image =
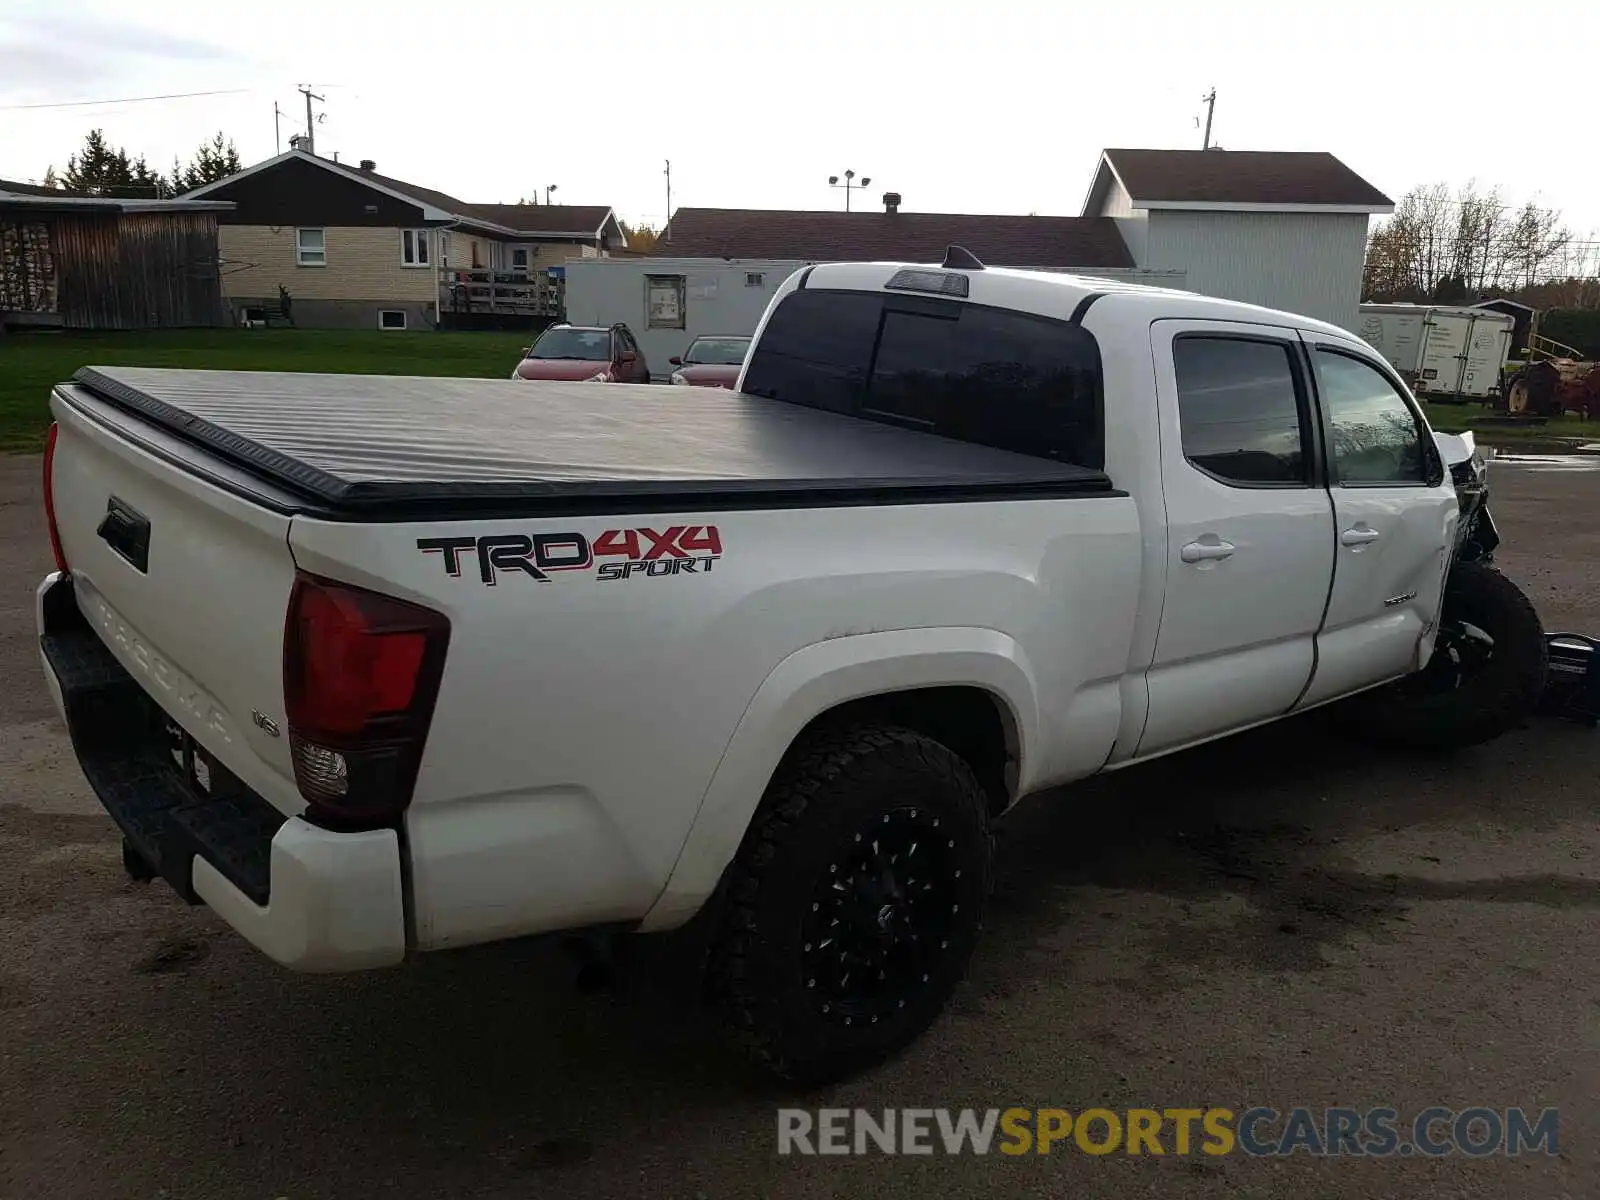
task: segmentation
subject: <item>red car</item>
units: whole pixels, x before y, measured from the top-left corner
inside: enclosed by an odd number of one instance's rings
[[[682,356],[674,356],[668,361],[675,369],[670,378],[670,384],[681,385],[734,388],[752,340],[751,336],[696,336]]]
[[[527,349],[512,375],[512,379],[644,383],[650,382],[649,367],[630,329],[621,323],[607,327],[589,327],[564,324],[552,325]]]

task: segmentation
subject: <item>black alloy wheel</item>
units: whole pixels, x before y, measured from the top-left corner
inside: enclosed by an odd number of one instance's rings
[[[802,928],[802,970],[819,1013],[839,1024],[875,1023],[902,1010],[927,988],[949,950],[951,935],[959,917],[961,866],[940,817],[926,808],[901,806],[872,819],[846,842],[818,880]]]

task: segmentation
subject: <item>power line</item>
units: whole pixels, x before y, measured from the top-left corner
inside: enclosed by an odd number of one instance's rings
[[[246,93],[253,89],[238,88],[217,90],[123,98],[118,99],[24,104],[0,105],[0,111],[11,111],[34,110],[122,104],[205,97]]]

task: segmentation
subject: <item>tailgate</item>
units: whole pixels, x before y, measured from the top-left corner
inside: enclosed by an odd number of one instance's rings
[[[58,391],[51,403],[58,424],[53,494],[60,536],[80,611],[130,675],[180,727],[245,784],[287,815],[305,807],[294,785],[288,740],[274,732],[285,727],[281,658],[286,609],[296,569],[287,542],[290,515],[261,506],[195,474],[178,460],[138,446],[90,415],[103,406],[73,389],[70,400]]]

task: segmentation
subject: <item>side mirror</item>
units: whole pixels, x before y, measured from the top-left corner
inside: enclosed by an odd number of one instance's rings
[[[675,366],[681,366],[683,361],[681,356],[672,356],[669,360],[669,364]]]
[[[527,356],[531,348],[530,346],[521,346],[518,353],[523,357]]]

